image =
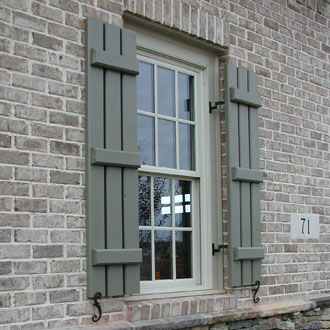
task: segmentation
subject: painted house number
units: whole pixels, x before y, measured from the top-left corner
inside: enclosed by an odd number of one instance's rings
[[[310,238],[317,239],[319,238],[319,215],[297,214],[292,214],[291,217],[291,238],[299,238],[306,239]]]

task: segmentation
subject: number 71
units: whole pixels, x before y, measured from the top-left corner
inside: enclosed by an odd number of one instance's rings
[[[305,218],[301,218],[300,220],[302,221],[302,234],[304,234],[304,232],[306,220]],[[311,220],[307,219],[307,234],[310,234],[310,221]]]

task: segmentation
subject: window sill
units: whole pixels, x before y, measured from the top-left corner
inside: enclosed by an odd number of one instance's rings
[[[154,293],[143,293],[135,295],[124,297],[123,296],[124,301],[128,303],[141,301],[146,302],[157,299],[157,300],[164,299],[172,299],[179,298],[177,299],[188,297],[200,296],[215,295],[223,295],[225,292],[225,290],[199,289],[201,290],[179,291],[171,293],[167,292],[161,293],[160,292]]]

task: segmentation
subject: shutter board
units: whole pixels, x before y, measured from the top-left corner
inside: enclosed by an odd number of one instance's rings
[[[92,297],[97,292],[101,292],[103,296],[116,296],[139,292],[139,264],[143,258],[139,247],[138,232],[137,185],[137,171],[139,159],[137,152],[136,104],[136,73],[126,69],[133,63],[137,64],[136,53],[135,33],[109,24],[104,24],[94,19],[87,18],[86,62],[87,82],[87,97],[100,102],[87,102],[88,129],[87,136],[87,170],[89,178],[88,186],[95,188],[89,190],[87,200],[88,210],[88,265],[88,296]],[[96,191],[94,177],[96,172],[101,173]],[[97,143],[91,144],[95,136],[98,136]],[[127,140],[126,135],[130,136],[129,143],[125,142]],[[105,65],[100,64],[100,56]],[[122,67],[118,67],[118,57]],[[90,75],[97,71],[97,76]],[[94,202],[100,198],[98,205]],[[94,39],[98,40],[97,44]]]
[[[139,246],[138,227],[138,223],[137,219],[138,213],[138,175],[136,169],[124,168],[123,193],[124,222],[123,226],[124,234],[124,248],[135,248]],[[137,118],[136,111],[137,107],[136,84],[136,77],[131,75],[124,75],[122,78],[122,116],[124,125],[122,135],[123,151],[137,152]],[[139,265],[127,265],[125,268],[124,280],[126,293],[131,294],[140,291],[140,282],[135,280],[140,277],[140,269]],[[122,54],[128,57],[135,56],[136,50],[135,33],[129,30],[123,30],[122,39]],[[129,193],[133,190],[136,194]]]
[[[260,280],[261,274],[261,260],[263,256],[263,250],[260,237],[260,183],[264,174],[259,170],[258,119],[258,109],[261,105],[261,100],[257,90],[257,78],[255,73],[227,64],[225,68],[225,79],[226,83],[225,90],[227,131],[228,186],[228,210],[229,232],[229,248],[228,252],[229,268],[229,278],[231,286],[241,286],[254,284],[256,280]]]
[[[122,168],[105,167],[106,175],[106,206],[107,210],[106,215],[106,226],[105,230],[107,235],[107,244],[104,248],[111,249],[123,249],[122,212]],[[106,126],[105,139],[106,149],[116,150],[120,151],[122,148],[121,137],[122,131],[121,108],[121,101],[119,96],[121,95],[121,76],[120,72],[98,69],[104,72],[105,78],[105,128]],[[124,291],[123,275],[124,269],[124,265],[112,265],[106,267],[107,289],[107,295],[123,295]],[[120,43],[121,45],[121,28],[111,25],[105,24],[104,33],[104,47],[106,51],[118,56],[121,54]]]
[[[104,181],[105,176],[103,167],[91,166],[90,161],[89,148],[104,148],[104,132],[103,117],[104,99],[103,88],[99,88],[99,84],[94,84],[97,80],[100,85],[104,85],[104,76],[102,71],[89,65],[90,61],[90,52],[87,50],[92,47],[97,48],[103,47],[103,24],[93,19],[88,19],[86,24],[87,28],[86,35],[86,86],[87,90],[86,93],[87,97],[86,102],[87,106],[86,117],[87,126],[86,133],[86,142],[88,146],[86,149],[87,155],[86,159],[87,191],[87,197],[88,201],[87,206],[87,258],[91,261],[91,253],[92,249],[102,249],[105,245],[105,237],[104,228],[105,224]],[[88,275],[93,274],[87,277],[89,296],[93,296],[96,292],[100,292],[104,295],[106,291],[105,271],[104,267],[94,267],[88,261],[87,270]]]

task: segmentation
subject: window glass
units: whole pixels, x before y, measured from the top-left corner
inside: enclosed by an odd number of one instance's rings
[[[172,168],[176,168],[176,139],[175,122],[172,121],[159,119],[158,122],[158,166]]]
[[[142,250],[142,263],[140,266],[140,278],[142,281],[145,280],[151,280],[152,278],[152,268],[151,264],[152,260],[151,239],[151,231],[145,230],[140,230],[139,233],[140,247]]]
[[[154,65],[140,61],[139,64],[139,74],[137,77],[137,106],[139,110],[150,112],[154,112]]]
[[[141,280],[148,281],[154,281],[168,279],[187,279],[192,277],[192,235],[194,229],[192,225],[192,181],[155,176],[139,175],[139,214],[140,236],[140,248],[142,248],[143,259],[141,269]],[[154,214],[151,213],[149,201],[153,201]]]
[[[194,77],[191,76],[183,73],[178,73],[178,102],[179,114],[179,118],[189,120],[194,120],[194,101],[193,92],[194,86],[193,81]]]
[[[154,179],[154,200],[155,220],[154,222],[155,226],[164,226],[168,227],[172,225],[172,216],[171,207],[172,209],[171,202],[172,180],[166,178],[156,177]]]
[[[189,231],[177,231],[175,235],[176,253],[176,279],[189,278],[192,276],[192,257],[191,232]]]
[[[172,232],[170,231],[156,230],[155,233],[155,280],[168,279],[173,279],[172,254]]]
[[[179,127],[179,151],[180,165],[180,169],[190,170],[194,170],[195,169],[194,158],[194,127],[193,125],[185,124],[181,124],[180,122]]]
[[[175,206],[175,227],[191,227],[191,182],[182,180],[174,180],[175,184],[174,188],[175,190],[174,200]]]
[[[140,158],[141,164],[146,165],[155,165],[155,145],[154,118],[142,115],[138,115],[138,150],[140,154]]]
[[[151,224],[151,182],[150,177],[146,176],[139,176],[138,186],[138,190],[139,218],[139,225],[142,226],[150,226]]]
[[[175,78],[174,71],[163,67],[158,67],[157,73],[158,93],[158,113],[160,114],[175,117]]]

